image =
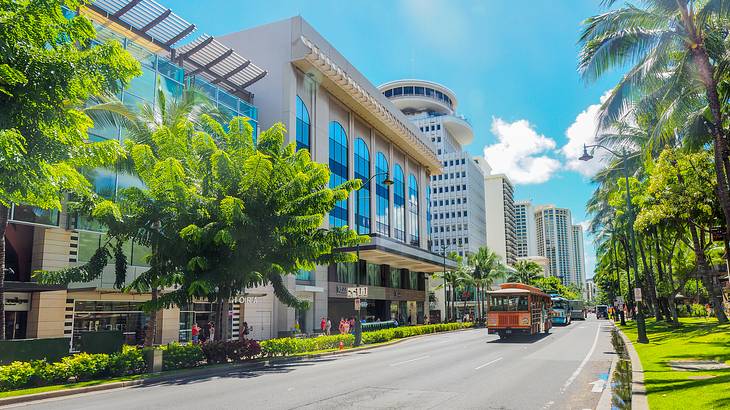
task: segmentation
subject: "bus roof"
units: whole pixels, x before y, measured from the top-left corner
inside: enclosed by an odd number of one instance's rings
[[[487,292],[487,293],[492,294],[532,294],[541,296],[549,299],[549,296],[536,287],[520,283],[512,283],[508,282],[500,285],[501,289]]]

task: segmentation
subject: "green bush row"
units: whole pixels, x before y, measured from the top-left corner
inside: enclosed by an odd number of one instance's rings
[[[268,357],[285,356],[294,354],[333,349],[337,349],[341,341],[344,347],[351,347],[354,343],[354,334],[323,336],[303,339],[297,338],[282,338],[266,340],[260,342],[262,355]],[[369,344],[389,341],[395,339],[425,334],[456,330],[466,328],[473,327],[473,322],[465,323],[451,323],[401,327],[378,330],[362,333],[362,344]]]
[[[205,357],[200,344],[182,344],[175,342],[161,346],[160,348],[163,352],[163,370],[170,370],[188,368],[199,366],[204,361]]]
[[[142,373],[146,371],[146,365],[141,350],[131,346],[124,346],[120,353],[110,354],[97,354],[81,353],[62,358],[59,362],[49,363],[45,360],[37,360],[29,362],[21,362],[17,361],[0,367],[0,391],[16,390],[22,388],[61,384],[71,381],[82,381]]]
[[[678,316],[683,317],[706,317],[707,313],[705,305],[693,303],[692,305],[682,304],[677,304],[677,310]]]
[[[473,322],[459,323],[450,323],[400,327],[381,330],[363,333],[362,338],[363,344],[368,344],[386,342],[395,339],[404,338],[419,335],[450,331],[473,327]]]
[[[271,357],[292,355],[292,354],[318,351],[338,348],[341,341],[344,347],[351,347],[354,343],[354,335],[350,334],[345,335],[340,335],[322,336],[310,338],[281,338],[265,340],[260,342],[261,352],[263,356]]]

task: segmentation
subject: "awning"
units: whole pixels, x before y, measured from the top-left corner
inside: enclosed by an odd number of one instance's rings
[[[371,243],[359,246],[360,258],[374,264],[385,264],[397,268],[403,268],[418,272],[426,272],[431,273],[445,270],[454,270],[458,267],[456,262],[443,256],[418,247],[409,245],[399,241],[377,234],[370,234]],[[339,248],[338,252],[357,252],[356,247]]]

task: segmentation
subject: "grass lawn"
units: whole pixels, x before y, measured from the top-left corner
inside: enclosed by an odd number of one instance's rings
[[[81,382],[31,388],[10,391],[4,392],[0,392],[0,399],[10,397],[33,394],[68,389],[85,387],[111,383],[141,379],[150,376],[146,374],[134,375],[109,379],[97,380]]]
[[[672,409],[723,409],[730,408],[730,369],[707,371],[675,371],[666,362],[678,360],[715,360],[730,364],[730,325],[718,325],[717,319],[691,318],[680,318],[683,327],[673,328],[663,322],[657,322],[653,319],[647,319],[647,332],[650,343],[646,344],[635,343],[637,336],[635,322],[629,322],[621,328],[632,341],[640,357],[644,370],[645,382],[650,408],[655,410]]]

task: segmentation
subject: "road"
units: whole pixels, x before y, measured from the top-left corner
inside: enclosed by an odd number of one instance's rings
[[[582,322],[575,322],[569,326],[553,328],[550,335],[534,339],[528,338],[504,342],[480,329],[433,335],[407,340],[391,346],[365,351],[269,366],[254,370],[241,370],[195,380],[180,380],[103,392],[92,393],[14,406],[56,410],[71,409],[270,409],[408,408],[555,409],[595,409],[601,394],[602,383],[592,383],[606,377],[613,356],[608,321],[589,320]]]

